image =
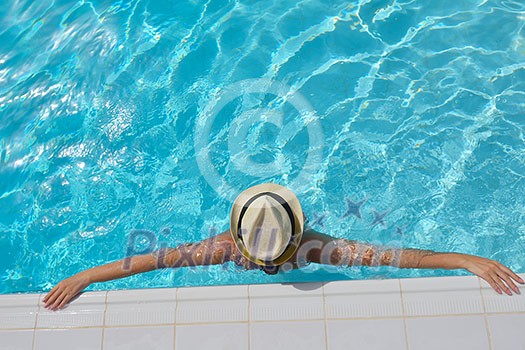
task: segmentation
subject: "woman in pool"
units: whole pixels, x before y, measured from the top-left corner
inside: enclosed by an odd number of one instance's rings
[[[92,283],[116,279],[160,268],[220,264],[231,261],[247,269],[260,269],[269,274],[276,274],[280,269],[285,271],[303,266],[311,262],[325,264],[345,266],[375,266],[386,265],[401,268],[422,268],[465,269],[487,281],[496,292],[512,295],[510,289],[519,294],[519,290],[513,281],[523,284],[523,280],[508,268],[496,261],[476,256],[457,253],[444,253],[414,249],[398,249],[376,246],[345,239],[338,239],[304,226],[305,217],[300,204],[293,192],[282,186],[270,183],[266,183],[246,189],[238,196],[233,205],[230,217],[230,229],[214,237],[198,242],[184,245],[174,248],[161,249],[150,254],[138,255],[83,271],[58,283],[43,299],[45,307],[55,310],[61,308],[80,292]]]

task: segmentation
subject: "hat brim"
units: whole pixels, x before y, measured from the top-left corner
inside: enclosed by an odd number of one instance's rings
[[[233,204],[230,216],[230,232],[235,243],[240,252],[249,260],[261,266],[280,265],[284,263],[294,255],[302,238],[304,223],[302,208],[299,201],[293,192],[285,187],[277,184],[269,183],[265,183],[248,188],[239,194]],[[264,192],[270,192],[275,193],[282,197],[288,204],[292,210],[295,230],[292,240],[283,253],[277,258],[270,262],[259,259],[251,255],[247,250],[244,244],[237,234],[238,222],[241,211],[245,203],[249,201],[252,197]]]

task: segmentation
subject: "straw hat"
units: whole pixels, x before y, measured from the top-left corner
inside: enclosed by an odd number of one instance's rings
[[[230,231],[237,247],[247,259],[261,266],[277,266],[288,260],[296,251],[302,238],[304,223],[301,205],[293,192],[285,187],[271,183],[265,183],[251,187],[239,194],[233,204],[230,217]]]

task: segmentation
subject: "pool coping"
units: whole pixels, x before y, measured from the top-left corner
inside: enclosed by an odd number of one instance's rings
[[[215,325],[242,325],[248,344],[243,349],[257,348],[257,329],[278,325],[300,325],[308,323],[324,335],[324,349],[332,348],[327,344],[337,342],[340,332],[328,331],[348,322],[358,327],[372,322],[395,323],[398,328],[397,341],[399,348],[416,349],[418,335],[412,330],[430,319],[448,319],[469,318],[485,325],[476,339],[482,339],[481,348],[500,348],[501,339],[507,338],[506,342],[519,341],[515,336],[498,336],[496,340],[491,336],[492,326],[489,320],[497,316],[516,317],[525,322],[525,291],[524,285],[519,285],[523,294],[510,296],[497,294],[485,281],[475,276],[436,277],[279,284],[262,284],[102,291],[84,292],[64,309],[59,311],[49,311],[43,307],[42,300],[45,293],[0,295],[0,339],[18,339],[34,349],[45,342],[45,334],[59,334],[51,331],[67,330],[88,333],[90,341],[96,340],[102,349],[111,348],[105,336],[126,328],[135,330],[156,327],[160,330],[172,332],[174,337],[169,342],[168,348],[181,347],[181,340],[176,337],[188,328]],[[525,272],[519,276],[525,279]]]

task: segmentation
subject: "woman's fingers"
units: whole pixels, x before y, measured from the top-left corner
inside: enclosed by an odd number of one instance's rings
[[[65,292],[62,288],[59,288],[54,294],[47,302],[46,305],[46,307],[50,309],[54,309],[59,304],[62,299]]]
[[[503,290],[507,295],[512,296],[511,288],[516,294],[521,294],[519,288],[515,285],[510,277],[503,269],[495,268],[484,273],[484,274],[480,275],[483,279],[489,283],[489,284],[497,293],[502,294]]]
[[[521,277],[520,277],[506,266],[499,263],[498,262],[498,267],[499,267],[513,279],[517,282],[523,284],[525,284],[525,283]]]
[[[58,306],[57,308],[60,309],[71,299],[71,296],[68,292],[67,294],[66,292],[65,297],[62,301]]]
[[[510,287],[515,293],[520,294],[520,292],[518,288],[513,282],[509,276],[502,270],[496,269],[495,271],[499,278],[503,279],[509,288]]]
[[[52,305],[60,294],[60,290],[58,289],[57,289],[53,291],[53,293],[48,294],[45,304],[46,307],[49,307],[49,305]]]
[[[53,311],[62,295],[62,293],[57,293],[55,298],[49,303],[48,308]]]
[[[54,292],[53,290],[49,292],[48,292],[45,296],[42,301],[43,301],[43,302],[46,307],[48,302],[52,296]]]
[[[67,294],[64,290],[54,303],[52,307],[53,310],[56,310],[58,307],[64,300],[67,296]]]
[[[502,290],[508,295],[512,295],[512,294],[509,288],[505,285],[501,279],[497,274],[495,271],[491,271],[490,274],[491,278],[495,281],[498,286]]]
[[[45,302],[50,298],[48,297],[52,296],[58,287],[58,285],[55,285],[46,295],[43,299],[43,302]]]
[[[61,285],[59,283],[52,288],[44,298],[43,301],[46,302],[52,297],[56,295],[57,292],[61,289]]]
[[[487,281],[492,288],[499,294],[502,294],[502,292],[495,280],[488,274],[484,277],[480,276],[481,277],[486,281]]]

